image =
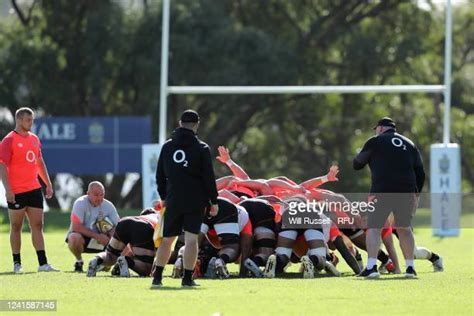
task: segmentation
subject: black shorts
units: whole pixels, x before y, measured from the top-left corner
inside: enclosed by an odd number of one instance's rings
[[[197,234],[200,232],[201,226],[203,219],[204,213],[204,209],[185,213],[168,209],[167,209],[163,217],[161,223],[163,230],[163,237],[170,237],[179,236],[183,231],[195,234]]]
[[[231,203],[224,199],[218,198],[218,204],[219,210],[217,215],[212,217],[206,215],[203,220],[203,221],[210,229],[214,227],[215,224],[230,223],[238,223],[238,217],[239,212],[236,206],[232,203]]]
[[[42,193],[41,188],[39,188],[34,190],[17,194],[15,194],[15,203],[8,203],[8,209],[13,210],[19,210],[28,207],[43,209],[43,197]]]
[[[395,221],[394,227],[410,227],[416,205],[415,200],[415,193],[371,193],[371,195],[375,196],[374,201],[375,210],[372,212],[367,212],[367,224],[368,228],[383,228],[388,217],[391,212],[393,213]]]
[[[249,215],[249,219],[251,222],[253,228],[260,227],[264,227],[269,229],[275,232],[275,212],[272,206],[262,201],[252,200],[245,200],[239,204],[246,209]]]
[[[83,246],[84,248],[84,253],[97,253],[101,252],[105,250],[106,246],[101,250],[92,248],[88,248],[87,246],[88,246],[91,239],[91,238],[79,233],[75,232],[74,233],[80,234],[84,240],[85,241]],[[65,242],[68,243],[68,237],[66,237]]]
[[[133,247],[138,247],[154,251],[155,250],[153,238],[154,228],[149,224],[131,217],[125,217],[120,220],[117,225],[114,233],[113,238],[117,239],[125,244],[129,244]]]

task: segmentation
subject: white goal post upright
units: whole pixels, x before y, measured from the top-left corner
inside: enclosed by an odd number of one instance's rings
[[[340,94],[353,93],[444,93],[444,106],[445,104],[443,131],[443,144],[433,144],[431,150],[431,158],[443,157],[444,166],[442,170],[446,171],[446,156],[451,163],[452,168],[443,173],[439,171],[437,163],[431,159],[431,169],[432,217],[433,233],[442,236],[459,234],[453,228],[459,228],[459,216],[460,210],[449,210],[447,205],[441,209],[435,202],[434,195],[438,196],[442,193],[460,193],[460,189],[451,187],[440,187],[439,183],[460,183],[460,165],[459,146],[455,144],[449,144],[450,138],[451,65],[452,28],[451,5],[451,0],[447,0],[445,9],[446,13],[444,83],[443,85],[380,85],[358,86],[168,86],[169,21],[170,0],[163,0],[161,74],[159,144],[163,144],[166,139],[167,97],[170,94],[206,94],[210,95],[221,94],[321,94],[336,93]],[[441,175],[450,177],[448,181],[438,179]],[[145,183],[143,188],[151,189]],[[439,223],[444,223],[440,227]]]

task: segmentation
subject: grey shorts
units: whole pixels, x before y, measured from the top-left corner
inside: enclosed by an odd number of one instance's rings
[[[416,206],[415,193],[370,193],[374,196],[374,200],[375,211],[367,213],[367,224],[368,228],[383,228],[386,221],[390,213],[393,213],[395,221],[394,227],[411,227],[411,223]]]

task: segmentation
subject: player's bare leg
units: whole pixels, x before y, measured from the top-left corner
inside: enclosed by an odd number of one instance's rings
[[[38,261],[39,265],[38,272],[58,272],[59,270],[49,265],[47,259],[45,251],[45,246],[43,232],[44,214],[42,209],[38,208],[26,207],[26,215],[28,219],[32,237],[32,242],[35,249],[38,257]]]
[[[171,248],[173,243],[176,238],[176,236],[172,237],[163,237],[156,253],[155,264],[155,268],[153,277],[152,288],[162,287],[161,279],[162,281],[162,273],[164,268],[168,261],[171,254]]]
[[[407,271],[405,275],[411,278],[416,277],[416,273],[414,269],[414,254],[415,244],[414,240],[413,233],[410,227],[397,227],[397,232],[399,236],[400,247],[404,256],[406,264]]]
[[[20,252],[21,252],[21,233],[23,225],[23,221],[25,216],[25,212],[26,208],[18,210],[8,210],[9,219],[10,223],[10,243],[12,252],[14,259],[14,273],[21,273],[22,271]]]
[[[82,261],[82,254],[84,251],[85,240],[81,234],[73,232],[71,232],[68,236],[68,247],[75,257],[77,261]]]
[[[182,286],[188,287],[189,286],[194,286],[198,285],[192,280],[192,277],[197,259],[198,255],[198,234],[190,233],[192,232],[185,231],[185,236],[184,234],[185,242],[183,257],[184,275],[183,274]]]
[[[381,244],[381,228],[369,228],[366,233],[366,241],[368,256],[367,265],[360,275],[361,276],[369,278],[378,278],[380,275],[378,271],[376,266],[376,262],[379,251]]]

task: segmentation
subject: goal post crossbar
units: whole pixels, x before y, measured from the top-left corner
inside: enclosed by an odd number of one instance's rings
[[[345,86],[341,85],[333,86],[331,86],[169,86],[167,90],[168,94],[326,94],[333,93],[342,94],[373,93],[443,93],[445,89],[444,85],[347,85]]]

